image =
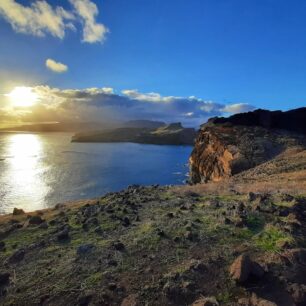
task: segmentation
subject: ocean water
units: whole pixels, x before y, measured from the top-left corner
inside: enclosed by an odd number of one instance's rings
[[[79,199],[93,198],[111,191],[118,191],[132,184],[140,184],[144,185],[153,184],[184,184],[188,170],[187,162],[192,149],[190,146],[169,146],[147,145],[128,143],[105,144],[93,143],[70,143],[71,134],[63,133],[0,133],[0,214],[11,213],[14,207],[22,208],[26,211],[30,211],[50,207],[62,202]]]

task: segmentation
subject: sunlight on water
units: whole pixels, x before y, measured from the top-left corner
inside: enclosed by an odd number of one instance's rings
[[[43,201],[45,195],[48,189],[41,176],[41,163],[40,159],[43,152],[42,144],[39,135],[31,134],[19,134],[17,135],[11,135],[7,147],[6,154],[9,158],[7,159],[8,163],[8,166],[6,170],[6,176],[11,182],[11,184],[14,188],[10,196],[14,196],[16,207],[22,207],[24,210],[29,211],[40,208],[38,203]]]
[[[42,133],[38,134],[24,133],[0,133],[0,214],[13,212],[14,206],[29,211],[51,207],[62,202],[96,197],[111,191],[117,191],[133,184],[183,184],[188,170],[186,163],[191,151],[192,147],[146,145],[127,143],[94,143],[90,144],[76,143],[71,143],[71,133]]]

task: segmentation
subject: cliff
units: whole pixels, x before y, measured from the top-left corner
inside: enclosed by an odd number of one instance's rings
[[[171,145],[193,145],[196,134],[196,131],[192,128],[185,128],[179,123],[174,123],[154,129],[150,128],[143,128],[125,127],[114,129],[95,132],[79,133],[73,136],[72,141],[73,142],[128,142],[148,144]]]
[[[303,150],[305,147],[306,119],[306,108],[303,108],[286,112],[259,110],[247,113],[235,115],[228,118],[213,118],[209,120],[207,124],[202,125],[196,140],[194,149],[190,158],[190,179],[192,183],[205,183],[209,181],[219,181],[255,167],[275,158],[286,151],[293,148],[299,148]]]

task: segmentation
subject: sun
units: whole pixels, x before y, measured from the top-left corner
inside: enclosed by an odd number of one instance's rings
[[[11,101],[13,106],[18,107],[29,107],[35,104],[38,100],[38,95],[34,92],[33,91],[31,87],[26,87],[23,86],[19,87],[15,87],[10,93],[5,96],[9,97]]]

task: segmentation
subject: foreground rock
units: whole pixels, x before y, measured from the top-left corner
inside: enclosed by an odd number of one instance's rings
[[[253,277],[260,278],[264,275],[264,271],[262,267],[257,263],[252,261],[251,260],[249,256],[245,254],[243,254],[238,257],[232,264],[230,268],[230,274],[233,280],[237,281],[239,283],[244,283],[249,280],[249,278],[253,276]]]

